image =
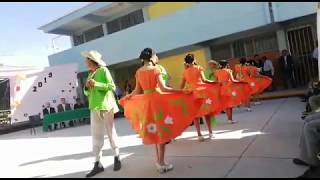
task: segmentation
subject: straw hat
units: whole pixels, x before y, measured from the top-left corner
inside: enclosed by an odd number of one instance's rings
[[[102,66],[106,66],[106,64],[102,59],[102,55],[97,51],[92,50],[90,51],[85,51],[81,52],[81,55],[86,58],[88,58],[93,61],[97,63],[98,65]]]

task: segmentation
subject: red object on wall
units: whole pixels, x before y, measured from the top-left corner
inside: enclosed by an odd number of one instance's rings
[[[20,86],[16,86],[16,90],[17,92],[20,91]]]

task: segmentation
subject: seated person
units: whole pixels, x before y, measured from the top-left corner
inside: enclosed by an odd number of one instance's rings
[[[58,112],[62,112],[70,110],[72,110],[71,107],[72,106],[68,103],[66,103],[66,99],[64,98],[59,99],[61,100],[61,105],[60,103],[57,107]],[[73,121],[69,121],[69,126],[74,126],[74,122]],[[61,125],[65,128],[66,126],[65,122],[62,122]]]
[[[299,165],[308,166],[309,168],[301,177],[307,177],[313,174],[317,171],[319,172],[320,168],[320,159],[319,155],[320,149],[320,113],[314,113],[306,118],[305,122],[303,126],[302,131],[300,138],[300,157],[298,158],[293,159],[293,163]]]
[[[51,114],[56,112],[55,109],[56,108],[51,107],[50,102],[46,102],[45,104],[45,108],[42,110],[43,114],[43,117],[48,114]],[[50,124],[48,127],[48,128],[51,132],[52,130],[52,128]],[[57,129],[57,125],[55,122],[54,127],[55,131]]]

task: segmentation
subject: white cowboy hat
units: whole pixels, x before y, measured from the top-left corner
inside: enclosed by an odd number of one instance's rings
[[[81,55],[86,58],[88,58],[95,62],[99,65],[102,66],[106,66],[106,64],[102,59],[102,55],[97,51],[92,50],[90,51],[85,51],[81,52]]]

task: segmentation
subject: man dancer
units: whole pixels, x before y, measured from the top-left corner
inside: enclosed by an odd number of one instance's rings
[[[100,162],[100,158],[102,154],[102,148],[104,144],[104,131],[106,128],[110,144],[114,152],[114,166],[113,170],[116,171],[120,170],[121,164],[119,157],[119,149],[116,143],[117,137],[118,139],[114,123],[114,114],[119,111],[113,92],[116,87],[109,71],[106,66],[106,63],[102,60],[102,56],[99,52],[95,51],[91,51],[87,52],[82,52],[81,54],[85,59],[86,64],[90,72],[89,73],[86,84],[84,90],[84,94],[88,97],[89,103],[89,108],[91,112],[91,131],[93,143],[93,153],[95,157],[95,162],[94,167],[91,172],[89,172],[85,177],[91,177],[105,170]]]

